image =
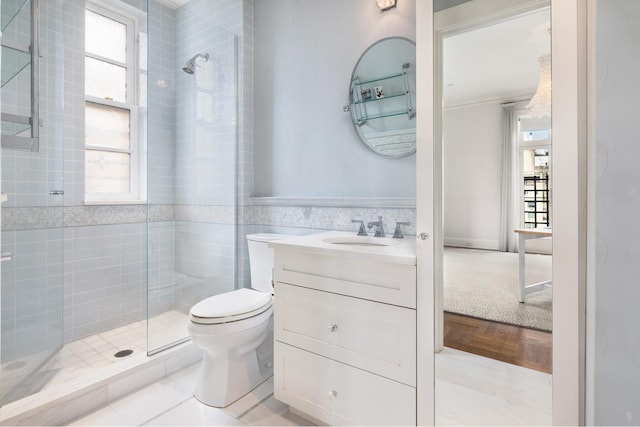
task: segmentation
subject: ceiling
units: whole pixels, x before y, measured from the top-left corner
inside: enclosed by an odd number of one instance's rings
[[[471,1],[472,0],[434,0],[433,3],[433,8],[434,12],[438,12],[438,11],[457,6],[458,5]]]
[[[173,9],[176,9],[187,3],[191,0],[157,0],[159,3],[164,5]]]
[[[447,107],[494,100],[506,101],[523,99],[532,96],[538,84],[539,74],[539,57],[550,52],[550,9],[547,8],[492,25],[447,37],[443,41],[443,84],[444,102]]]

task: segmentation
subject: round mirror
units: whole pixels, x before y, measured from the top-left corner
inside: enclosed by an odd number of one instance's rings
[[[415,70],[416,56],[415,42],[402,37],[390,37],[378,41],[369,47],[358,60],[351,77],[349,92],[349,109],[354,127],[365,145],[378,154],[396,158],[407,156],[416,152],[416,121],[415,100],[416,74]]]

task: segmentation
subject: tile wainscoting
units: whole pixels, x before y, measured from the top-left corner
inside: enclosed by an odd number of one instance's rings
[[[352,223],[351,219],[358,219],[367,222],[378,220],[378,216],[382,216],[386,233],[393,233],[396,222],[409,222],[410,226],[405,226],[404,231],[405,235],[416,235],[416,218],[415,199],[407,198],[307,198],[255,197],[254,202],[252,223],[263,231],[264,227],[283,228],[289,228],[292,234],[306,234],[312,232],[329,230],[346,231],[357,230],[357,225]]]
[[[373,221],[382,215],[386,233],[392,234],[397,221],[410,222],[404,229],[406,235],[415,235],[415,200],[395,198],[299,198],[257,197],[252,200],[253,206],[173,205],[169,204],[3,208],[2,223],[3,244],[16,254],[13,260],[3,265],[3,275],[14,274],[18,284],[23,278],[32,280],[34,272],[18,259],[21,253],[37,253],[48,258],[48,266],[38,281],[53,271],[59,276],[52,281],[63,287],[64,312],[63,323],[57,330],[64,328],[64,343],[143,319],[147,310],[147,271],[149,280],[151,311],[153,315],[169,309],[183,310],[206,292],[217,292],[234,289],[236,278],[242,286],[250,286],[248,255],[245,235],[256,232],[276,232],[299,235],[329,230],[354,231],[358,229],[351,219]],[[20,323],[23,310],[17,306],[3,308],[3,336],[11,337],[10,325]],[[17,297],[14,301],[25,301],[32,305],[32,299]],[[18,293],[29,287],[16,286],[14,292]],[[25,244],[36,249],[27,251]],[[147,228],[147,214],[150,220]]]

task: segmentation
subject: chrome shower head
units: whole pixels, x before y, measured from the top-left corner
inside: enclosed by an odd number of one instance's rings
[[[188,62],[183,66],[182,70],[186,73],[192,75],[190,74],[194,74],[194,64]]]
[[[197,58],[202,58],[204,63],[205,62],[209,60],[209,54],[207,53],[199,53],[194,56],[188,60],[182,68],[182,70],[186,73],[191,75],[195,73],[196,62],[195,62]]]

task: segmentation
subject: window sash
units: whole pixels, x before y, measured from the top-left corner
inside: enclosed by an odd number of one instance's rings
[[[127,153],[130,157],[130,188],[128,193],[90,193],[85,191],[85,203],[90,204],[113,203],[142,202],[146,199],[145,184],[145,177],[141,175],[146,169],[143,163],[143,145],[139,139],[139,109],[137,105],[138,99],[138,83],[137,79],[138,67],[138,44],[136,38],[138,32],[136,19],[114,11],[91,2],[87,2],[86,9],[126,25],[127,30],[126,63],[121,62],[85,51],[85,57],[94,59],[126,68],[126,102],[122,102],[85,95],[85,103],[91,103],[129,110],[129,150],[112,147],[108,147],[97,144],[85,143],[85,150]]]
[[[123,152],[130,152],[133,150],[131,133],[132,129],[132,109],[128,106],[112,106],[102,103],[97,103],[90,101],[85,101],[85,113],[88,109],[86,107],[90,104],[100,107],[107,107],[110,109],[117,110],[126,114],[128,121],[128,127],[126,130],[128,138],[126,138],[126,147],[119,147],[115,145],[106,145],[97,143],[93,140],[85,141],[85,149],[90,147],[104,151]],[[85,135],[88,139],[87,122],[85,119]]]
[[[146,200],[146,194],[143,187],[144,183],[143,171],[145,170],[144,157],[139,140],[139,131],[138,106],[130,107],[130,149],[126,150],[92,144],[85,144],[85,150],[89,150],[111,152],[120,152],[130,154],[130,191],[127,193],[91,193],[85,192],[85,203],[92,204],[115,202],[131,202],[138,201],[142,202]]]

